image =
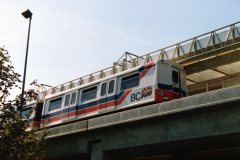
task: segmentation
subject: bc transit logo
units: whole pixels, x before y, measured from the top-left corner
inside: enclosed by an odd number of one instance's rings
[[[138,101],[151,95],[152,93],[152,87],[150,86],[144,88],[143,89],[141,92],[139,92],[131,94],[131,102]]]

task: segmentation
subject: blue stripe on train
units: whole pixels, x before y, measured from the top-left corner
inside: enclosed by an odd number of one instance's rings
[[[118,96],[118,95],[113,95],[114,96],[106,97],[106,98],[103,98],[99,100],[99,104],[105,103],[113,100],[119,99],[122,95],[125,92],[121,92],[119,95],[121,94],[121,96]],[[123,93],[121,94],[121,93]]]
[[[146,65],[142,66],[137,70],[140,72],[142,72],[145,68],[145,66]]]

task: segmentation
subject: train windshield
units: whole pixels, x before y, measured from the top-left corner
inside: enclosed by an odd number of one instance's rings
[[[29,106],[28,106],[21,111],[21,116],[25,119],[29,119],[30,115],[31,116],[33,109],[33,105]]]

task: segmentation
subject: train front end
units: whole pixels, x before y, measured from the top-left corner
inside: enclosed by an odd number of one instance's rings
[[[167,101],[171,100],[176,99],[187,96],[187,92],[186,75],[185,70],[178,64],[168,60],[159,60],[157,63],[156,75],[155,92],[155,101],[159,103],[160,102]]]

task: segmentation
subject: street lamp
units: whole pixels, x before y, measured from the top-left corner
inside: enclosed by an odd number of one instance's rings
[[[23,79],[22,86],[21,101],[21,105],[19,109],[20,113],[24,105],[24,94],[25,86],[26,70],[27,66],[28,50],[29,45],[30,31],[31,26],[32,14],[31,12],[28,8],[26,11],[21,14],[27,19],[29,19],[29,23],[28,34],[27,41],[26,52],[25,61],[24,70]]]

